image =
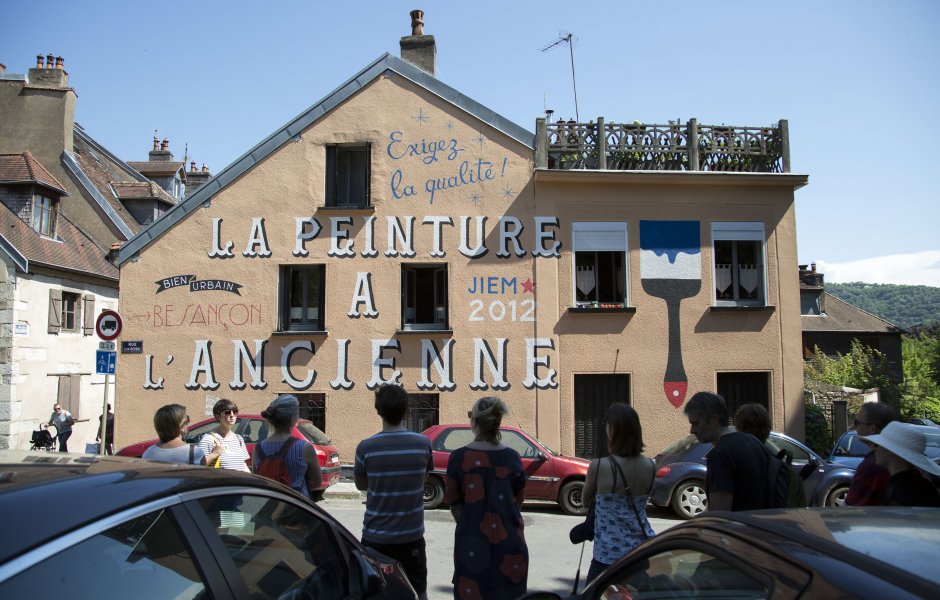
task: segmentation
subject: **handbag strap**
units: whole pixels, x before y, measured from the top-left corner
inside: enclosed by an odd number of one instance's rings
[[[644,539],[649,539],[643,522],[636,507],[634,499],[626,478],[622,469],[618,462],[611,456],[608,456],[611,466],[612,474],[613,472],[614,466],[624,482],[624,489],[626,493],[627,499],[632,509],[637,520],[637,524]],[[612,476],[616,484],[616,473]]]
[[[187,464],[194,464],[194,451],[195,447],[194,444],[189,444],[189,463]]]

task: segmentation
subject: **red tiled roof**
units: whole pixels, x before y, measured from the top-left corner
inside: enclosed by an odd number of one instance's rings
[[[117,281],[119,273],[117,268],[105,259],[106,251],[97,245],[60,212],[56,219],[57,239],[44,238],[5,206],[0,206],[0,233],[23,254],[30,263],[36,263],[55,268],[60,268],[92,274]]]
[[[32,155],[29,151],[17,154],[0,154],[0,183],[12,184],[17,183],[31,183],[43,185],[58,191],[64,195],[69,195],[63,185],[57,181],[55,177],[36,159]]]

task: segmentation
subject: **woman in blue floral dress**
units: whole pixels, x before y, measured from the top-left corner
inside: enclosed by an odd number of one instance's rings
[[[589,467],[582,495],[585,506],[595,505],[595,519],[593,555],[587,581],[591,581],[605,569],[649,537],[654,535],[647,518],[646,507],[655,476],[655,468],[651,460],[642,454],[644,447],[641,424],[637,413],[631,406],[621,403],[611,405],[604,420],[608,443],[609,456],[593,460]]]
[[[485,397],[478,400],[468,414],[475,440],[452,453],[449,459],[444,501],[449,505],[456,521],[454,561],[454,597],[459,600],[516,598],[527,591],[528,552],[525,540],[521,507],[524,499],[525,473],[518,453],[500,443],[499,427],[503,416],[509,411],[499,398]]]

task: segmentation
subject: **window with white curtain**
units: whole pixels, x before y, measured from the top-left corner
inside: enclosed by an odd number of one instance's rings
[[[572,243],[574,254],[573,293],[574,307],[599,307],[612,308],[628,306],[627,241],[627,222],[574,222],[572,226]]]
[[[766,302],[765,243],[764,224],[760,222],[712,222],[712,229],[715,305],[765,306]]]

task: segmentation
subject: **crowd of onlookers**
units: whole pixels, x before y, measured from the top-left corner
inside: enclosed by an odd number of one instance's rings
[[[453,452],[448,461],[444,499],[454,518],[454,598],[515,598],[527,590],[528,555],[521,512],[526,478],[519,454],[500,442],[500,424],[509,409],[499,397],[479,398],[467,413],[474,440]],[[404,427],[409,401],[406,390],[390,383],[375,390],[375,409],[381,420],[381,431],[357,444],[353,474],[356,487],[367,492],[361,542],[398,561],[420,598],[427,598],[427,568],[423,500],[424,482],[433,467],[430,439]],[[237,405],[228,399],[219,400],[212,409],[219,426],[192,445],[183,440],[190,420],[184,407],[175,403],[158,409],[153,420],[160,440],[143,453],[145,459],[193,464],[258,473],[281,481],[306,497],[321,484],[321,471],[313,446],[291,436],[299,415],[299,401],[292,395],[280,395],[261,413],[273,431],[249,454],[243,438],[232,431],[238,415]],[[588,582],[654,533],[645,512],[655,477],[655,463],[645,455],[640,417],[630,405],[618,403],[611,406],[604,419],[608,456],[591,461],[581,497],[589,512],[586,521],[571,530],[574,544],[590,538],[594,542]],[[732,421],[722,396],[700,391],[683,407],[692,431],[699,441],[714,444],[707,456],[706,492],[709,510],[737,511],[807,505],[799,473],[789,472],[789,496],[776,502],[771,496],[774,461],[785,457],[771,455],[765,445],[772,424],[767,410],[757,403],[740,406]],[[860,437],[873,448],[858,467],[847,496],[848,505],[940,506],[940,492],[922,472],[940,476],[940,467],[924,455],[925,435],[919,427],[899,422],[895,410],[885,403],[864,403],[853,423]],[[52,420],[66,428],[68,419],[57,404]]]

